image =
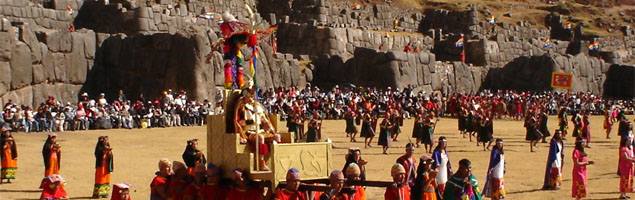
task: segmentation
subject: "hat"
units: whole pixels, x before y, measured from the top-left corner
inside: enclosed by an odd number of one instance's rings
[[[174,172],[175,172],[181,169],[185,169],[185,167],[184,163],[183,163],[179,161],[173,161],[172,166],[174,167],[172,167]]]
[[[52,174],[48,176],[47,177],[51,183],[60,182],[64,182],[64,180],[62,176],[58,174]]]
[[[49,132],[48,137],[55,137],[58,135],[55,133],[50,133]]]
[[[89,95],[85,92],[80,95],[82,96],[87,96]]]
[[[439,139],[439,142],[446,142],[447,140],[444,136],[440,136],[442,137],[439,137],[438,141]]]
[[[414,144],[410,142],[410,144],[409,142],[406,146],[406,149],[413,150],[415,149],[415,145]]]
[[[346,169],[346,174],[349,175],[353,174],[354,175],[361,175],[361,171],[359,167],[356,163],[351,163]]]
[[[345,180],[343,173],[339,170],[333,170],[330,175],[328,180],[337,181],[341,180],[341,181]]]
[[[423,162],[425,164],[430,163],[434,163],[434,159],[432,157],[425,155],[420,158]]]
[[[300,180],[300,177],[299,170],[296,169],[296,168],[292,168],[288,170],[286,175],[286,179],[287,181],[294,180]]]
[[[497,138],[496,141],[496,143],[501,143],[502,144],[503,143],[503,139],[501,138]]]
[[[405,169],[401,164],[397,163],[396,163],[391,167],[391,175],[404,174],[406,173]]]

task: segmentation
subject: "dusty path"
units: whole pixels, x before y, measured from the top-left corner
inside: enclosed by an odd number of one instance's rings
[[[134,199],[149,199],[149,185],[156,170],[158,160],[163,157],[180,160],[187,140],[194,138],[206,138],[205,127],[187,127],[182,128],[115,130],[59,133],[58,140],[62,147],[62,164],[61,173],[67,181],[66,189],[71,199],[83,199],[91,197],[94,178],[94,149],[98,135],[108,135],[114,152],[115,170],[112,176],[112,183],[126,182],[132,184],[134,188],[131,194]],[[524,129],[520,121],[497,120],[494,124],[495,137],[504,138],[508,168],[505,177],[505,185],[509,199],[570,199],[573,138],[568,138],[565,145],[566,153],[563,188],[558,191],[541,191],[548,148],[548,144],[540,144],[536,153],[530,153],[528,143],[524,141]],[[617,169],[618,139],[614,129],[612,139],[605,140],[601,116],[592,116],[591,120],[592,134],[592,148],[587,150],[590,159],[596,161],[596,165],[588,166],[589,180],[588,199],[613,199],[618,196],[619,177],[615,173]],[[345,121],[324,121],[324,133],[329,135],[334,142],[334,160],[331,166],[341,170],[348,147],[355,146],[362,148],[363,158],[369,160],[367,176],[369,180],[390,180],[389,168],[404,151],[404,147],[411,135],[413,120],[406,120],[398,142],[393,143],[388,155],[381,154],[381,148],[376,145],[369,149],[363,149],[363,142],[349,143],[344,133]],[[43,164],[41,150],[46,134],[42,133],[28,134],[18,132],[15,136],[18,145],[19,157],[18,179],[11,184],[0,184],[0,199],[37,199],[40,194],[38,187],[43,175]],[[465,157],[472,160],[474,173],[482,185],[489,160],[489,152],[483,152],[481,147],[477,147],[475,143],[462,138],[456,130],[457,124],[456,119],[445,118],[440,121],[435,136],[448,136],[450,158],[453,166],[458,167],[457,161]],[[378,188],[368,188],[369,199],[383,199],[383,190]],[[556,128],[556,118],[551,116],[548,127],[552,130]],[[425,152],[422,148],[416,150],[416,156],[420,157]],[[200,140],[200,146],[205,153],[205,140]]]

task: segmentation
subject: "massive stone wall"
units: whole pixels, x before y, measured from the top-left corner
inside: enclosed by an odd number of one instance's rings
[[[574,55],[549,54],[545,54],[540,56],[521,56],[508,63],[503,68],[489,68],[487,76],[483,84],[483,88],[494,89],[503,89],[526,90],[538,91],[549,90],[551,86],[551,78],[552,72],[562,72],[574,74],[573,76],[571,92],[591,92],[595,94],[602,94],[605,81],[607,77],[606,73],[609,68],[609,64],[594,57],[590,57],[583,54]]]
[[[74,102],[86,78],[87,73],[95,58],[95,33],[89,30],[81,30],[71,33],[66,30],[41,29],[27,23],[19,26],[11,26],[8,19],[2,19],[2,28],[0,32],[0,73],[2,77],[0,83],[0,102],[5,102],[9,99],[28,105],[33,105],[44,101],[47,95],[53,95],[63,102]]]
[[[397,31],[418,32],[420,23],[424,16],[420,11],[413,9],[401,10],[403,9],[394,9],[388,4],[361,4],[360,10],[352,8],[356,3],[344,1],[310,0],[261,0],[258,5],[258,9],[266,20],[273,24],[282,23],[304,23],[316,26],[324,26],[338,28],[350,28],[368,30]]]
[[[221,49],[212,49],[212,44],[218,43],[218,27],[214,21],[197,19],[195,15],[207,10],[215,10],[220,13],[228,9],[245,22],[248,15],[243,3],[254,4],[254,1],[191,1],[185,2],[153,1],[149,4],[145,1],[113,1],[105,5],[103,1],[60,0],[52,4],[46,3],[15,1],[0,1],[3,6],[0,28],[0,73],[3,77],[0,81],[0,104],[12,99],[22,104],[33,105],[43,102],[47,95],[52,95],[63,102],[75,102],[80,93],[87,92],[93,97],[104,91],[109,97],[113,97],[120,88],[131,97],[143,92],[149,97],[158,96],[160,92],[169,88],[186,90],[192,98],[201,100],[214,97],[216,88],[222,86],[224,78],[222,66],[223,62]],[[258,83],[261,88],[303,86],[311,76],[310,72],[302,73],[299,61],[291,56],[275,56],[269,41],[262,41],[258,47],[260,54],[257,66],[257,75]],[[246,58],[251,57],[251,49],[242,49]],[[76,12],[70,15],[66,8],[68,3]],[[55,18],[35,14],[40,13],[54,13]],[[73,32],[67,28],[73,24],[77,27]],[[7,6],[12,12],[5,16]],[[146,21],[148,29],[140,28],[146,26],[140,21]],[[28,10],[31,14],[21,15]],[[256,15],[256,21],[263,21]]]
[[[431,37],[426,36],[419,34],[410,34],[374,31],[365,31],[360,29],[342,28],[318,27],[305,24],[288,23],[279,25],[278,34],[278,49],[280,52],[289,53],[296,55],[308,55],[314,58],[321,54],[334,55],[338,55],[346,60],[354,55],[355,49],[361,47],[366,48],[377,49],[381,51],[403,51],[410,42],[412,49],[416,48],[422,51],[429,51],[433,46],[433,41]]]

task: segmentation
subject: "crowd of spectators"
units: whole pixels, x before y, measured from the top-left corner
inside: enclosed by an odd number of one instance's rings
[[[342,87],[336,86],[326,91],[308,85],[301,90],[296,87],[259,90],[257,97],[263,104],[269,113],[280,114],[282,121],[293,112],[305,119],[309,119],[315,111],[321,119],[343,119],[346,112],[367,113],[379,117],[388,110],[398,110],[404,118],[412,118],[420,109],[431,110],[439,116],[456,116],[461,105],[467,104],[488,109],[499,118],[522,119],[527,110],[538,105],[552,115],[556,115],[560,106],[566,106],[571,111],[583,111],[595,115],[602,115],[606,110],[618,108],[630,115],[635,111],[634,100],[619,100],[605,99],[590,93],[531,92],[495,91],[486,90],[475,94],[453,94],[445,96],[440,93],[429,94],[424,91],[415,92],[411,86],[401,89],[382,89],[363,87]],[[159,97],[149,100],[141,94],[132,101],[120,90],[115,100],[107,101],[103,92],[97,99],[90,99],[86,93],[82,94],[77,103],[63,103],[50,96],[36,108],[25,105],[20,105],[9,100],[0,112],[2,122],[10,123],[13,129],[28,132],[50,132],[54,131],[123,128],[146,128],[184,126],[200,126],[205,124],[205,115],[224,112],[222,105],[222,93],[218,92],[214,100],[201,102],[188,99],[185,91],[174,92],[168,89]]]
[[[109,102],[103,93],[97,99],[89,99],[87,92],[81,95],[77,103],[68,102],[65,104],[55,99],[55,97],[49,95],[47,100],[39,104],[36,109],[28,105],[20,105],[9,99],[0,112],[2,116],[1,122],[10,123],[12,130],[30,132],[56,132],[81,130],[123,128],[129,129],[136,128],[148,128],[182,126],[202,126],[205,122],[205,115],[219,111],[213,109],[212,103],[207,101],[201,102],[188,100],[185,90],[175,93],[170,90],[164,92],[162,96],[153,100],[147,100],[141,93],[133,102],[120,90],[116,99]]]

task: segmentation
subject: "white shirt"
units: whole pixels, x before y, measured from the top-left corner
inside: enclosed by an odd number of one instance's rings
[[[435,179],[436,179],[437,184],[444,184],[447,182],[448,178],[447,168],[448,158],[447,153],[441,153],[441,160],[439,164],[438,171],[437,175]]]
[[[556,168],[560,168],[561,166],[562,159],[560,151],[561,153],[562,149],[562,146],[559,142],[557,145],[557,147],[558,151],[555,156],[555,160],[552,165],[551,167],[554,168],[554,167]]]
[[[505,163],[504,154],[501,154],[500,157],[500,161],[492,170],[492,177],[495,178],[503,178],[504,172],[504,165]]]

